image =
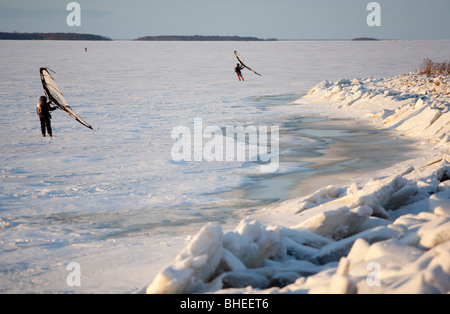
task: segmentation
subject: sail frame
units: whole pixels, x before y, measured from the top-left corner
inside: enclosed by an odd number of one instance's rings
[[[75,113],[68,103],[53,77],[50,72],[56,73],[48,68],[41,68],[40,71],[41,79],[44,91],[48,99],[52,101],[59,109],[65,112],[81,124],[89,129],[93,130],[92,126],[90,125]]]

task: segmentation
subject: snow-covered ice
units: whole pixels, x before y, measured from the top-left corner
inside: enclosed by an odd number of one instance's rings
[[[126,42],[91,43],[79,42],[1,42],[0,56],[2,75],[0,133],[0,292],[114,293],[143,291],[154,292],[403,292],[444,292],[448,281],[448,156],[447,79],[398,74],[416,70],[424,57],[440,60],[447,58],[450,42],[370,42],[158,43]],[[254,174],[258,166],[250,162],[215,163],[175,163],[171,157],[171,131],[178,126],[192,127],[195,118],[202,118],[205,125],[279,125],[294,131],[299,123],[310,126],[297,135],[281,134],[283,159],[278,173],[267,178]],[[38,70],[44,66],[56,71],[55,78],[74,110],[98,131],[91,132],[57,110],[53,115],[54,140],[41,139],[34,106],[42,92]],[[345,141],[370,127],[359,139],[362,149],[372,134],[379,134],[371,152],[354,159],[344,155],[350,151]],[[244,72],[246,83],[239,82],[233,73],[237,49],[263,77]],[[68,264],[74,262],[81,266],[81,287],[69,287],[66,282]],[[287,95],[306,95],[294,103],[280,105]],[[294,196],[298,189],[300,197],[260,208],[261,204]],[[312,170],[314,160],[320,160],[321,175]],[[394,142],[404,154],[389,151]],[[368,273],[372,281],[382,286],[366,286]],[[380,265],[380,275],[366,268]],[[317,127],[322,123],[331,129]],[[386,141],[379,140],[386,133]]]

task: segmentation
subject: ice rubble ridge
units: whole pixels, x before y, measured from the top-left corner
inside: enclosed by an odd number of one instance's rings
[[[447,178],[450,174],[449,159],[421,170],[409,169],[402,173],[380,180],[374,180],[361,190],[326,188],[319,195],[311,196],[317,199],[316,207],[311,207],[310,198],[303,200],[311,208],[296,214],[300,223],[290,228],[278,226],[264,226],[256,220],[245,219],[232,231],[224,234],[220,226],[210,224],[204,227],[168,268],[162,271],[147,289],[147,293],[191,293],[222,292],[226,289],[235,288],[229,292],[269,292],[273,293],[330,292],[344,293],[353,292],[368,293],[391,292],[424,293],[447,293],[450,289],[450,182]],[[398,199],[403,194],[404,203],[413,203],[400,209],[412,211],[394,220],[372,216],[390,201]],[[367,268],[373,262],[380,267],[380,285],[369,285],[367,281],[372,270]]]
[[[311,90],[306,98],[314,102],[324,102],[335,108],[354,112],[359,117],[364,116],[381,120],[383,127],[387,129],[395,129],[404,135],[424,138],[433,143],[445,144],[450,141],[449,136],[450,132],[450,77],[446,76],[428,77],[430,76],[414,73],[383,79],[368,78],[364,80],[355,79],[351,81],[347,79],[342,79],[334,83],[326,80],[321,82]]]
[[[232,231],[224,233],[220,226],[207,224],[167,268],[161,271],[147,289],[147,293],[398,293],[448,293],[450,288],[450,159],[448,145],[448,132],[450,123],[448,81],[444,78],[431,79],[414,73],[387,79],[341,80],[335,83],[324,81],[310,91],[310,100],[365,114],[381,122],[387,128],[396,129],[406,135],[420,137],[430,144],[423,149],[434,149],[435,153],[431,160],[408,166],[384,177],[375,178],[359,187],[355,184],[343,187],[329,186],[303,198],[286,202],[277,208],[270,209],[274,215],[287,216],[291,223],[290,227],[264,225],[253,219],[245,219]]]

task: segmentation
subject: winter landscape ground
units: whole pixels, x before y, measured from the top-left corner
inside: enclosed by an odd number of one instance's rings
[[[153,43],[125,42],[92,43],[88,42],[1,42],[2,99],[0,173],[0,292],[5,293],[350,293],[447,293],[450,289],[450,190],[448,148],[450,78],[414,74],[424,58],[446,61],[450,41],[376,42]],[[257,162],[178,162],[173,160],[171,131],[178,126],[191,127],[199,117],[205,126],[280,126],[280,164],[276,173],[262,175]],[[38,68],[49,67],[70,104],[96,131],[85,129],[59,111],[53,114],[54,140],[42,139],[34,106],[42,92]],[[263,77],[244,72],[246,83],[236,81],[234,50],[238,50]],[[73,262],[80,267],[81,283],[73,286],[68,280]]]
[[[420,145],[426,147],[427,154],[378,173],[368,181],[355,180],[352,184],[344,186],[328,186],[310,195],[265,208],[250,218],[244,219],[234,230],[224,233],[220,227],[210,224],[204,227],[168,268],[162,271],[147,289],[147,293],[191,293],[196,292],[239,293],[448,293],[450,288],[450,190],[450,172],[448,152],[450,117],[448,106],[450,91],[447,76],[433,78],[423,75],[410,74],[384,79],[324,81],[312,89],[307,96],[300,99],[295,103],[311,107],[316,112],[319,105],[329,114],[336,109],[343,112],[334,115],[355,115],[369,117],[379,122],[381,126],[398,130],[401,135],[421,138]]]

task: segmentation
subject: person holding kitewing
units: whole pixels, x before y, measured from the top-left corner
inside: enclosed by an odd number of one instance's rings
[[[245,64],[242,58],[238,53],[236,50],[235,52],[234,52],[239,62],[236,67],[235,70],[236,74],[238,75],[239,81],[244,81],[241,70],[245,68],[246,68],[252,72],[259,76],[261,76],[262,75],[258,73],[249,67]]]
[[[43,137],[46,137],[46,129],[49,136],[52,137],[51,117],[51,113],[50,112],[55,110],[58,108],[56,107],[51,107],[50,104],[52,103],[51,101],[47,102],[47,97],[41,95],[39,103],[37,105],[37,113],[40,119],[41,126],[41,130]]]
[[[245,81],[242,74],[241,70],[244,69],[244,65],[243,67],[242,65],[238,63],[235,69],[235,71],[239,79],[240,82],[242,78],[242,81]]]

